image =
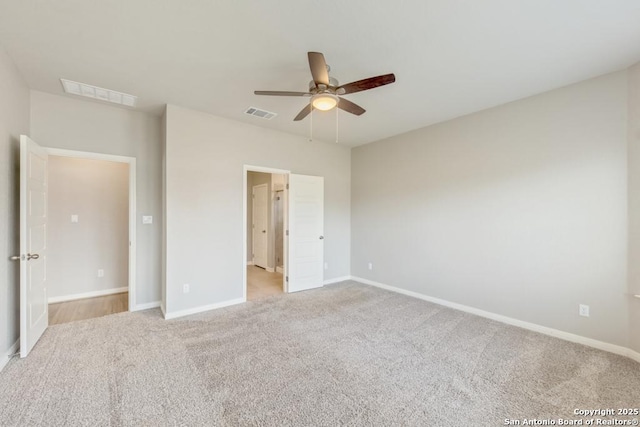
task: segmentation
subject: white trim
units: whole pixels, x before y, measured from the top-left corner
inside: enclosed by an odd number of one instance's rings
[[[7,364],[8,364],[11,359],[11,355],[13,355],[17,353],[19,348],[20,339],[18,338],[10,348],[1,356],[0,357],[0,371],[2,371]]]
[[[52,304],[82,299],[91,298],[109,295],[122,293],[130,291],[128,287],[121,287],[117,288],[114,288],[102,290],[61,296],[53,297],[48,298],[48,304]]]
[[[150,309],[157,308],[161,306],[161,301],[156,301],[152,302],[139,304],[130,310],[131,311],[140,311]]]
[[[265,269],[266,271],[271,273],[275,273],[275,269],[271,267],[265,267]]]
[[[132,157],[90,152],[44,147],[49,155],[94,160],[102,160],[129,164],[129,264],[128,281],[129,299],[128,304],[129,308],[136,307],[136,256],[137,246],[136,219],[137,215],[136,192],[136,158]]]
[[[179,311],[164,314],[164,318],[168,320],[191,315],[225,307],[240,304],[246,302],[246,298],[239,298],[234,300],[224,301],[219,303],[207,305]]]
[[[246,265],[249,266],[254,265],[254,262],[252,261],[247,261]]]
[[[481,310],[476,308],[421,294],[356,276],[352,276],[351,279],[358,282],[416,298],[486,318],[546,335],[598,349],[630,358],[640,363],[640,354],[629,348],[612,344],[540,325]]]
[[[279,273],[283,274],[284,270],[283,267],[277,266],[275,270],[276,270],[277,273]]]
[[[243,301],[246,301],[247,297],[247,272],[246,265],[248,265],[247,252],[247,211],[248,207],[247,202],[247,176],[249,171],[276,174],[285,174],[287,183],[290,171],[281,169],[270,168],[266,167],[249,165],[244,164],[243,167],[243,185],[242,189],[243,195],[242,201],[243,205],[243,220],[242,224],[243,236],[242,242],[243,248],[242,263],[242,271]],[[284,260],[283,259],[285,272],[287,268],[287,252],[286,239],[285,237]],[[286,277],[283,273],[283,289],[286,293]],[[285,226],[282,228],[284,233],[287,227],[287,219],[285,215]]]
[[[49,147],[42,147],[45,148],[48,154],[53,156],[66,157],[94,160],[102,160],[125,163],[130,163],[130,160],[135,160],[135,158],[131,157],[99,153],[91,152],[86,152],[73,150],[69,150]]]
[[[163,318],[167,319],[166,318],[166,311],[164,302],[161,302],[160,308],[162,313]]]
[[[323,282],[323,286],[326,285],[333,284],[345,281],[351,280],[352,278],[353,277],[346,275],[348,276],[344,276],[326,280]]]

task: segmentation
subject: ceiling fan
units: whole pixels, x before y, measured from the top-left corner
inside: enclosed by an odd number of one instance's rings
[[[299,112],[294,121],[303,120],[314,108],[325,112],[336,107],[358,116],[362,115],[366,110],[354,103],[339,96],[371,89],[395,82],[395,74],[386,74],[340,85],[337,79],[329,76],[330,67],[326,63],[323,54],[318,52],[308,52],[308,60],[313,79],[309,84],[309,90],[305,92],[279,91],[254,91],[255,95],[311,97],[311,102]]]

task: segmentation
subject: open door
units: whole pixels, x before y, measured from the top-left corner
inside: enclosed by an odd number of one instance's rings
[[[25,135],[21,135],[20,140],[20,357],[26,357],[48,326],[48,308],[46,284],[46,249],[47,205],[48,180],[47,173],[48,155],[46,151]]]
[[[289,174],[289,214],[288,218],[289,224],[288,292],[302,291],[323,286],[323,264],[324,246],[323,227],[324,177]]]

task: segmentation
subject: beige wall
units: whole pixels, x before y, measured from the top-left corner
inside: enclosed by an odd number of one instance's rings
[[[628,346],[629,332],[627,271],[627,72],[618,72],[357,148],[352,151],[352,275],[476,308],[622,346]],[[579,317],[578,304],[589,304],[592,317]],[[367,262],[373,262],[373,270],[368,270]]]
[[[48,226],[47,230],[48,252],[47,264],[48,298],[55,298],[106,290],[128,286],[129,220],[129,164],[116,162],[49,156]],[[78,215],[78,223],[71,223],[71,215]],[[104,270],[104,277],[98,277],[98,269]]]
[[[19,253],[19,135],[29,133],[29,113],[30,105],[29,90],[12,61],[0,45],[0,238],[0,355],[4,360],[0,360],[0,367],[4,366],[5,354],[19,337],[19,262],[9,262],[9,257]]]
[[[289,170],[294,173],[325,176],[325,261],[329,264],[324,280],[349,275],[350,237],[350,150],[344,146],[319,142],[309,142],[305,138],[249,125],[183,108],[169,105],[167,111],[166,167],[167,235],[166,294],[167,314],[243,298],[243,231],[246,225],[243,221],[243,164]],[[190,293],[182,294],[183,283],[190,283]]]
[[[160,301],[161,295],[162,187],[161,118],[127,109],[84,100],[31,91],[31,132],[33,140],[42,146],[72,150],[136,157],[137,246],[136,257],[136,304],[142,304]],[[142,215],[153,215],[153,225],[143,225],[141,219]]]
[[[629,154],[629,187],[628,191],[629,203],[629,256],[628,260],[629,272],[629,294],[640,294],[640,63],[629,69],[628,77],[629,93],[629,123],[628,132]],[[629,327],[630,335],[630,347],[640,353],[640,299],[636,298],[629,301],[630,323]]]

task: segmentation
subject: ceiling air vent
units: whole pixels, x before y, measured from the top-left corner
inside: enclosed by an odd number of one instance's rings
[[[63,87],[66,93],[87,97],[102,101],[110,102],[131,107],[135,106],[137,98],[136,96],[124,93],[102,88],[95,86],[64,79],[60,79],[63,85]]]
[[[254,107],[250,107],[245,111],[245,115],[246,114],[269,120],[278,115],[275,113],[263,110]]]

